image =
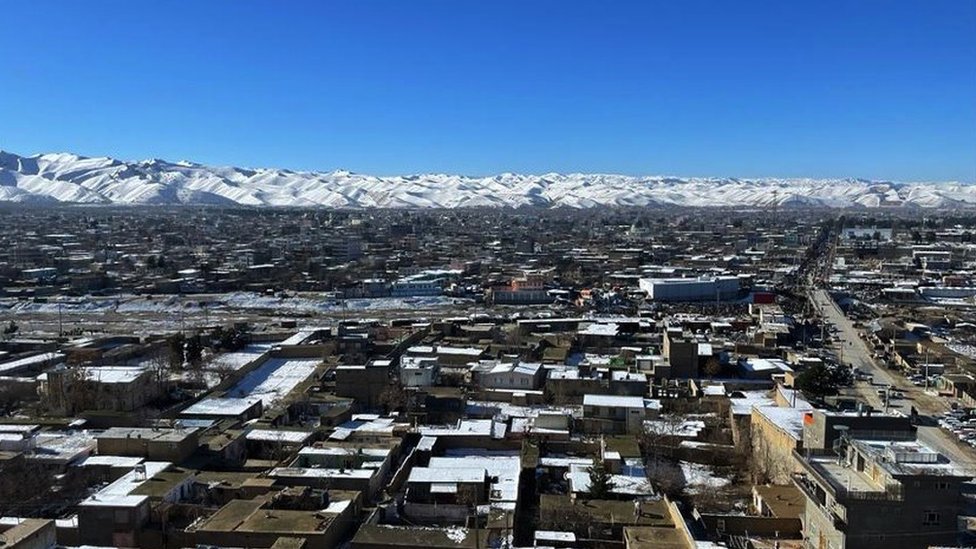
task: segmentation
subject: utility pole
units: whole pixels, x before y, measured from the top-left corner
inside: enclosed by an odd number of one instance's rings
[[[925,370],[925,374],[924,389],[927,391],[929,387],[929,347],[926,345],[925,365],[924,366]]]

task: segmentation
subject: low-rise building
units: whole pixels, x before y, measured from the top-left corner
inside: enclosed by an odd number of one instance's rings
[[[583,396],[583,432],[614,434],[642,432],[644,420],[653,418],[657,416],[661,407],[660,401],[636,396],[595,395],[589,394]]]

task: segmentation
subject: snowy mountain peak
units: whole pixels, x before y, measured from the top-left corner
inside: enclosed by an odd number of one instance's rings
[[[191,204],[352,208],[515,207],[678,206],[701,207],[976,207],[976,183],[902,183],[855,178],[837,179],[752,179],[701,177],[643,176],[639,177],[609,174],[549,173],[541,175],[506,173],[485,177],[438,174],[421,174],[381,177],[340,170],[329,172],[299,172],[283,169],[258,169],[207,166],[184,160],[175,163],[160,159],[127,162],[105,157],[86,157],[68,153],[53,153],[26,157],[0,150],[0,201],[48,204],[63,203],[111,204]]]

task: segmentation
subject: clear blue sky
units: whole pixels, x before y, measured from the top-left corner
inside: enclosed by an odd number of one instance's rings
[[[908,180],[976,180],[976,0],[698,1],[389,0],[300,1],[37,1],[4,2],[0,50],[0,148],[22,154],[59,151],[133,159],[156,157],[216,164],[328,170],[340,168],[375,174],[438,172],[473,174],[564,171],[733,176],[846,176]]]

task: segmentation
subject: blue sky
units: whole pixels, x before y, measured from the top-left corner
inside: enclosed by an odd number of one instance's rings
[[[0,44],[0,148],[22,154],[59,151],[133,159],[155,157],[218,164],[328,170],[340,168],[375,174],[443,172],[477,175],[504,172],[578,171],[676,175],[858,177],[909,180],[976,180],[976,2],[971,0],[879,1],[577,1],[348,0],[344,1],[66,1],[6,2]]]

